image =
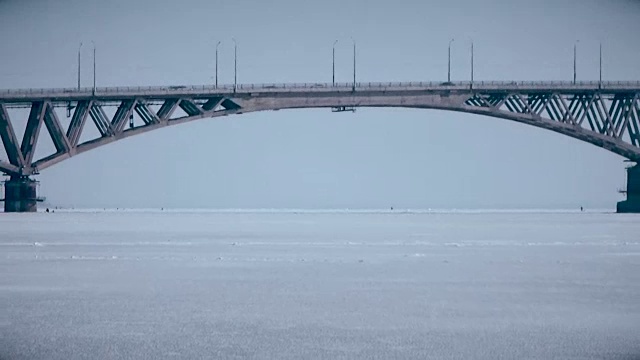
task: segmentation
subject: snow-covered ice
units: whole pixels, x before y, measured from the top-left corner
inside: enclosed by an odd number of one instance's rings
[[[640,359],[640,216],[599,213],[551,212],[455,212],[243,211],[57,211],[53,214],[0,214],[0,359],[108,359],[213,358],[302,359],[403,358],[426,359]]]

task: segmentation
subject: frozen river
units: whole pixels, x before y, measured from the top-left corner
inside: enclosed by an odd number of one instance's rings
[[[200,358],[223,359],[396,359],[640,359],[640,216],[590,213],[537,213],[479,212],[475,213],[159,212],[91,212],[43,214],[0,214],[0,359],[195,359]]]

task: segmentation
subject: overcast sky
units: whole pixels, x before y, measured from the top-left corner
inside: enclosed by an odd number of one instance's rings
[[[595,80],[598,76],[598,45],[604,43],[604,80],[640,80],[640,0],[464,1],[235,0],[231,1],[195,0],[172,1],[158,0],[0,0],[0,88],[75,87],[78,43],[83,42],[82,85],[91,86],[91,41],[97,44],[97,86],[205,84],[213,83],[215,43],[220,39],[220,83],[233,82],[233,37],[239,44],[239,83],[331,81],[331,47],[337,38],[337,81],[351,81],[351,37],[358,42],[358,81],[439,81],[447,78],[447,41],[455,37],[452,50],[452,81],[469,79],[469,47],[472,38],[475,44],[475,80],[571,80],[574,42],[578,42],[578,80]],[[154,131],[93,150],[42,171],[40,192],[54,205],[81,207],[346,208],[576,208],[580,206],[613,208],[625,183],[624,159],[603,149],[555,133],[499,119],[434,110],[362,109],[354,113],[332,114],[329,109],[268,112],[204,120]],[[35,155],[46,155],[53,146],[42,140]],[[13,111],[14,122],[24,125],[24,112]]]

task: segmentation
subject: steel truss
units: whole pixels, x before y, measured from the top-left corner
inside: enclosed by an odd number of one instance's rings
[[[586,130],[606,137],[610,140],[621,141],[631,145],[637,150],[640,145],[640,92],[631,92],[611,94],[597,92],[567,93],[543,92],[529,93],[516,93],[482,92],[475,94],[465,101],[466,106],[474,108],[486,109],[495,116],[510,114],[524,115],[534,120],[563,124],[568,126],[567,130],[573,129],[582,131]],[[637,154],[629,154],[621,149],[608,149],[613,151],[620,150],[622,155],[634,160],[639,160]],[[602,146],[594,139],[595,145]]]
[[[72,114],[70,123],[66,131],[62,126],[53,107],[64,106],[51,100],[45,101],[35,101],[30,104],[31,108],[23,138],[20,143],[16,137],[14,127],[7,111],[9,104],[0,102],[0,134],[9,163],[0,161],[0,171],[10,175],[26,176],[36,174],[41,170],[72,156],[120,139],[156,128],[197,118],[205,118],[233,114],[241,108],[233,101],[222,96],[216,96],[202,99],[194,98],[171,98],[160,100],[138,99],[110,100],[106,101],[87,99],[65,105]],[[33,160],[35,148],[39,138],[42,124],[44,124],[53,142],[56,152],[44,158]],[[99,138],[79,143],[87,120],[91,119],[100,134]],[[172,115],[179,108],[187,115],[173,120]],[[109,106],[117,106],[114,116],[109,117],[105,108]],[[134,112],[144,125],[134,126],[133,120]],[[160,101],[161,105],[157,111],[151,110],[151,105]]]
[[[304,108],[355,109],[359,107],[398,107],[446,110],[478,114],[512,120],[554,131],[599,146],[636,162],[640,161],[640,83],[623,83],[603,85],[550,83],[547,87],[543,82],[525,86],[514,83],[491,83],[483,85],[465,84],[438,85],[418,83],[370,84],[312,84],[307,87],[290,85],[266,86],[242,85],[238,89],[182,87],[135,89],[104,88],[97,92],[57,90],[19,91],[0,93],[0,136],[9,162],[0,160],[0,171],[12,176],[29,176],[70,157],[120,139],[170,125],[178,124],[194,120],[256,111]],[[21,141],[16,137],[15,124],[9,117],[9,107],[29,107],[30,111]],[[43,124],[55,145],[55,153],[40,159],[33,159]],[[92,121],[101,136],[91,140],[81,141],[88,118]],[[55,107],[66,107],[70,118],[70,124],[64,129],[55,111]],[[112,117],[104,109],[109,106],[118,108]],[[141,121],[137,126],[133,120],[134,116]],[[179,108],[182,114],[176,115]]]

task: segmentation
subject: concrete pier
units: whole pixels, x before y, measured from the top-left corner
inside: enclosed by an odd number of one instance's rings
[[[617,203],[617,213],[640,213],[640,165],[637,164],[627,169],[627,188],[626,192],[627,196],[627,200]]]
[[[28,177],[12,176],[9,180],[5,181],[4,186],[5,193],[4,202],[4,212],[36,212],[38,199],[37,194],[37,188],[38,182]]]

